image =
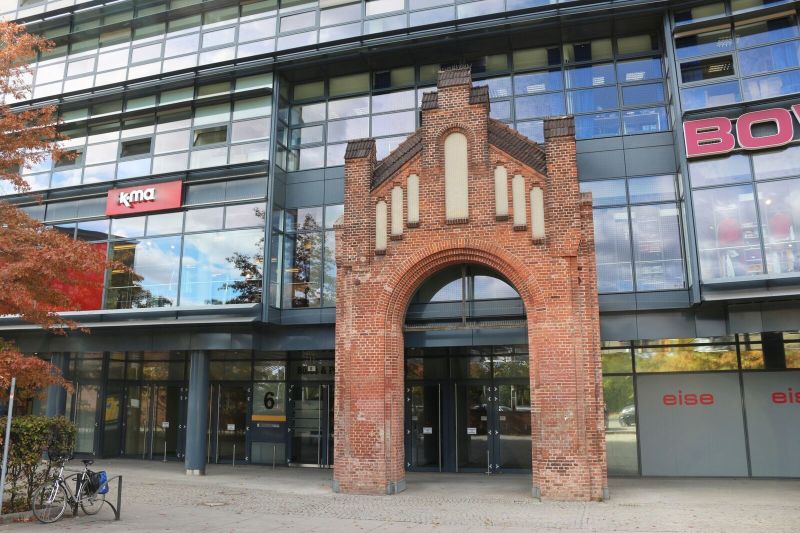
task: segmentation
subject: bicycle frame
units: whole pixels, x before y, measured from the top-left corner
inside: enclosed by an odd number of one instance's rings
[[[59,469],[58,474],[54,479],[53,484],[54,489],[59,485],[64,488],[67,497],[67,501],[70,506],[73,513],[76,513],[79,505],[85,498],[83,495],[83,489],[88,482],[87,467],[76,475],[76,490],[74,494],[63,475],[65,466],[62,464]],[[52,504],[52,500],[57,493],[57,489],[51,492],[51,499],[47,502]]]

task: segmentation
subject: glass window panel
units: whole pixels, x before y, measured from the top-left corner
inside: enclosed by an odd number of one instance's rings
[[[588,192],[592,193],[592,198],[593,206],[622,205],[627,203],[626,198],[625,179],[617,179],[614,180],[580,181],[580,188],[581,192]]]
[[[175,213],[170,213],[151,215],[147,217],[147,235],[150,236],[163,235],[177,233],[181,233],[183,222],[183,212],[177,212]]]
[[[564,53],[564,61],[567,63],[594,60],[610,59],[613,56],[611,39],[598,39],[590,41],[569,44],[563,45]]]
[[[100,220],[91,220],[78,222],[77,227],[77,239],[85,241],[104,240],[108,239],[110,219],[102,219]]]
[[[387,70],[377,71],[373,72],[373,89],[382,89],[406,85],[413,85],[415,80],[415,71],[414,67],[404,67]]]
[[[681,97],[683,104],[684,110],[691,110],[724,105],[740,102],[742,100],[738,81],[720,83],[685,89],[681,89]]]
[[[77,169],[68,170],[57,172],[53,172],[50,184],[51,188],[71,186],[76,185],[81,183],[81,177],[84,169],[79,168]]]
[[[372,96],[372,113],[380,113],[406,109],[413,109],[415,106],[415,94],[414,90],[408,90],[379,95]],[[329,114],[333,112],[333,108],[329,107]],[[332,116],[329,118],[336,118]]]
[[[227,125],[207,128],[197,129],[194,132],[193,146],[203,146],[227,142]]]
[[[350,24],[320,29],[319,34],[319,42],[325,42],[335,40],[344,39],[357,36],[361,34],[361,23],[359,22]]]
[[[293,91],[293,95],[296,100],[318,97],[324,96],[324,81],[314,81],[316,82],[311,82],[295,85]]]
[[[633,290],[630,232],[627,208],[594,209],[595,229],[596,261],[597,265],[598,289],[600,293],[628,292]]]
[[[479,0],[463,4],[457,4],[457,18],[465,18],[489,15],[504,11],[504,2],[501,0]]]
[[[261,283],[263,268],[264,244],[264,232],[260,230],[240,230],[234,231],[187,235],[184,239],[184,245],[181,272],[181,285],[180,296],[182,305],[214,305],[244,303],[257,303],[261,301]]]
[[[142,139],[138,139],[121,142],[120,155],[121,158],[143,155],[150,153],[152,138],[146,138]]]
[[[508,121],[511,120],[511,101],[496,101],[491,104],[490,115],[491,118],[498,120]]]
[[[627,106],[636,105],[643,105],[664,102],[664,88],[662,83],[647,84],[628,86],[622,86],[623,104]]]
[[[145,234],[145,225],[146,217],[142,216],[140,217],[132,217],[113,219],[111,222],[111,238],[118,238],[137,237]]]
[[[203,168],[224,165],[227,163],[227,148],[223,147],[224,148],[219,148],[196,151],[192,152],[190,158],[190,168]]]
[[[667,117],[667,113],[664,107],[641,109],[625,111],[622,113],[623,123],[623,131],[625,135],[629,135],[667,131],[670,129],[669,121]]]
[[[773,97],[796,93],[800,92],[800,70],[791,71],[753,78],[743,80],[744,98],[747,100],[753,100]]]
[[[121,161],[117,166],[117,173],[116,175],[117,179],[123,179],[148,175],[150,172],[150,161],[149,157],[144,159],[139,159],[127,161]]]
[[[739,66],[741,70],[741,74],[746,76],[790,68],[800,66],[800,42],[796,41],[792,41],[748,50],[743,50],[739,52]]]
[[[316,147],[314,148],[306,148],[299,150],[299,156],[296,170],[303,170],[315,168],[320,168],[325,166],[325,152],[324,147]]]
[[[262,19],[251,22],[243,23],[239,26],[239,33],[238,42],[245,42],[255,40],[266,39],[274,36],[276,23],[274,18]]]
[[[372,136],[380,136],[395,135],[414,131],[415,127],[415,121],[416,111],[408,111],[398,113],[383,115],[372,116]]]
[[[568,97],[569,109],[571,113],[577,113],[598,111],[602,111],[618,107],[617,87],[604,87],[606,88],[587,89],[575,91],[571,91],[567,93]]]
[[[281,17],[280,22],[280,31],[283,33],[290,32],[315,26],[316,22],[316,11],[309,11],[307,12]]]
[[[180,261],[181,236],[117,242],[112,245],[112,259],[126,265],[131,271],[112,271],[106,298],[106,308],[115,309],[140,308],[173,306],[177,304],[178,268]]]
[[[638,372],[706,371],[723,370],[734,370],[738,368],[736,345],[695,345],[693,346],[641,347],[635,349],[636,367]]]
[[[133,48],[131,55],[131,63],[156,60],[161,58],[161,49],[162,45],[159,41],[159,43]]]
[[[341,204],[334,205],[329,205],[325,207],[325,229],[333,229],[335,222],[343,215],[344,211],[344,206]]]
[[[561,51],[559,47],[545,47],[541,48],[536,48],[513,51],[513,62],[515,69],[534,68],[552,66],[557,66],[561,64]]]
[[[153,158],[152,172],[155,174],[160,173],[174,172],[184,170],[187,168],[188,162],[188,153],[180,153],[164,156],[157,157]]]
[[[212,124],[218,122],[228,121],[230,116],[230,104],[226,102],[226,103],[217,104],[197,107],[194,114],[194,126]]]
[[[236,164],[261,161],[265,161],[268,159],[269,151],[269,144],[265,142],[266,143],[252,143],[235,145],[230,147],[229,152],[229,164]]]
[[[751,174],[749,160],[746,154],[734,154],[723,158],[700,159],[689,163],[690,180],[693,187],[698,187],[740,182],[751,180]]]
[[[566,69],[567,87],[570,88],[593,87],[614,84],[616,80],[614,65],[610,63],[605,64],[597,64],[588,66]]]
[[[639,35],[620,37],[617,38],[617,48],[619,54],[624,55],[646,52],[658,49],[657,39],[654,35],[648,34]]]
[[[234,101],[233,120],[236,120],[261,116],[269,116],[271,113],[271,100],[267,97],[259,97],[242,100]]]
[[[612,349],[605,349],[601,350],[602,369],[603,374],[614,373],[632,373],[632,357],[630,348],[617,347]]]
[[[358,20],[361,18],[361,7],[360,2],[353,4],[327,9],[320,10],[320,26],[328,26]]]
[[[775,151],[753,153],[751,156],[756,180],[761,180],[774,178],[791,177],[800,174],[797,164],[800,159],[800,146],[792,146],[781,150]]]
[[[200,85],[197,89],[197,94],[198,98],[205,97],[213,96],[230,93],[231,89],[230,82],[226,81],[217,83]]]
[[[543,125],[543,121],[531,121],[529,122],[517,122],[516,127],[517,131],[532,140],[540,144],[544,143]]]
[[[361,96],[359,97],[337,100],[333,100],[328,103],[328,116],[329,120],[352,117],[369,114],[369,96]]]
[[[53,82],[63,79],[64,75],[65,65],[63,62],[51,65],[37,67],[36,72],[36,81],[37,85]]]
[[[730,187],[694,191],[693,196],[697,236],[702,279],[706,281],[718,278],[726,278],[762,274],[763,269],[753,187],[749,184]]]
[[[793,179],[758,184],[758,194],[760,215],[764,237],[767,268],[768,273],[787,273],[800,271],[800,179]]]
[[[566,115],[563,93],[550,93],[516,98],[515,102],[516,116],[517,119],[535,118]]]
[[[87,167],[84,171],[83,184],[102,182],[115,180],[115,167],[114,163],[109,165],[100,165],[91,167]]]
[[[631,206],[631,220],[633,231],[633,246],[636,274],[637,290],[642,291],[679,289],[684,287],[684,271],[681,248],[680,229],[677,206],[673,204],[661,204],[663,205]]]
[[[547,91],[561,90],[563,87],[563,81],[561,69],[514,76],[514,91],[516,95],[534,94]]]
[[[603,378],[605,431],[608,472],[612,475],[639,475],[636,423],[636,406],[632,376],[608,376]]]
[[[681,72],[681,79],[683,83],[689,83],[699,81],[709,80],[717,78],[731,76],[735,74],[735,70],[733,64],[733,56],[728,55],[693,61],[682,62],[680,66]]]
[[[344,165],[344,156],[346,149],[346,143],[330,145],[327,146],[326,166],[330,167],[335,166],[340,166]],[[380,153],[376,157],[381,158]],[[376,140],[376,147],[378,143]]]
[[[358,118],[331,122],[328,123],[328,142],[334,142],[369,137],[369,117]]]
[[[157,154],[183,150],[189,150],[190,132],[187,130],[174,131],[176,132],[159,133],[155,139],[154,153]]]
[[[798,37],[800,34],[797,24],[796,17],[792,16],[776,18],[750,23],[745,22],[736,24],[734,30],[737,47],[741,48]]]
[[[301,125],[303,124],[324,121],[326,117],[325,106],[327,104],[323,103],[319,103],[293,106],[290,111],[292,125]]]
[[[87,147],[85,159],[87,165],[111,161],[115,161],[117,157],[119,142],[113,142],[90,145]]]
[[[225,28],[227,29],[204,33],[202,39],[202,44],[203,48],[209,48],[226,45],[234,42],[235,36],[235,28]]]
[[[366,0],[366,16],[371,16],[396,11],[403,10],[405,6],[405,0]]]
[[[662,65],[660,57],[653,58],[639,59],[620,62],[617,63],[617,70],[618,78],[621,83],[636,82],[659,78],[663,77]]]
[[[267,191],[267,181],[266,177],[259,177],[261,178],[242,179],[226,182],[225,199],[228,201],[232,201],[259,198],[265,198]]]
[[[323,299],[322,306],[335,306],[336,302],[336,274],[335,251],[335,232],[331,231],[327,231],[324,235],[323,251],[324,259],[323,285],[322,290]]]
[[[657,176],[630,178],[628,184],[631,203],[642,203],[666,201],[673,201],[676,199],[675,182],[675,177],[672,175]]]
[[[94,65],[95,57],[84,59],[68,63],[67,70],[67,76],[76,76],[86,74],[94,71]]]
[[[603,113],[588,115],[580,115],[575,117],[575,122],[576,138],[581,139],[620,135],[620,119],[618,111],[609,113]]]
[[[698,5],[688,8],[676,11],[674,15],[676,23],[686,23],[706,18],[718,16],[725,14],[725,4],[722,2],[709,3],[711,4]]]
[[[455,11],[454,6],[449,6],[440,8],[410,13],[410,25],[415,26],[440,22],[450,21],[455,19]],[[450,0],[442,1],[439,3],[450,3]]]
[[[283,300],[285,308],[319,307],[321,303],[321,288],[323,273],[322,253],[324,232],[314,232],[292,235],[286,235],[284,241],[284,293]]]
[[[238,142],[262,139],[269,137],[269,130],[271,122],[268,118],[264,118],[232,123],[231,142]]]
[[[264,361],[258,360],[259,356],[257,352],[256,356],[256,360],[254,363],[254,380],[273,381],[283,381],[286,377],[286,364],[282,361]]]
[[[330,78],[330,96],[335,96],[350,93],[361,92],[365,92],[369,90],[370,77],[369,73],[362,73],[345,76]]]
[[[226,229],[256,226],[263,226],[265,221],[265,209],[266,207],[264,203],[258,203],[254,204],[247,204],[227,206],[225,213],[225,227]]]
[[[190,232],[220,229],[223,227],[223,207],[213,207],[202,209],[193,209],[186,212],[185,223],[185,231]],[[220,202],[222,197],[218,197]]]
[[[510,299],[519,298],[517,291],[506,281],[494,275],[475,274],[472,278],[472,298],[476,300],[501,299]]]
[[[376,139],[376,156],[379,160],[384,158],[409,137],[405,135],[392,137],[387,137]]]
[[[733,49],[733,41],[731,37],[731,32],[729,28],[715,30],[677,38],[675,40],[676,52],[678,59],[702,55],[725,52]]]
[[[183,36],[165,40],[164,57],[173,57],[192,53],[197,51],[199,46],[199,34],[191,34]]]
[[[324,141],[324,129],[322,125],[318,125],[316,126],[310,126],[302,128],[295,128],[291,130],[290,141],[291,146],[298,146],[308,144],[319,143]]]

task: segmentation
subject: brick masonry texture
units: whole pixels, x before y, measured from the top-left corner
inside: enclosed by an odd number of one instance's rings
[[[388,155],[392,165],[378,165],[373,140],[358,140],[346,152],[344,218],[336,227],[337,298],[336,319],[335,434],[334,488],[346,493],[387,494],[404,488],[404,369],[403,326],[407,305],[416,290],[431,274],[451,265],[469,263],[490,267],[506,277],[518,291],[526,308],[530,362],[532,437],[532,493],[556,500],[601,500],[607,483],[597,292],[591,198],[579,192],[572,117],[560,117],[544,125],[547,134],[543,148],[528,140],[531,154],[544,153],[544,157],[521,157],[518,138],[514,137],[516,158],[490,142],[489,102],[473,99],[469,73],[446,71],[433,106],[423,110],[419,135],[420,149],[406,150],[407,156]],[[530,231],[513,231],[513,210],[508,220],[495,220],[494,167],[502,163],[508,170],[510,199],[512,175],[524,176],[528,219],[531,187],[538,186],[544,190],[546,239],[532,242]],[[444,138],[455,130],[467,136],[469,152],[469,219],[462,224],[445,223],[444,170]],[[420,221],[414,228],[405,224],[402,237],[390,240],[385,254],[375,254],[375,205],[382,199],[391,206],[391,187],[401,186],[407,199],[407,179],[410,174],[419,175]],[[391,167],[390,173],[375,181],[376,168],[383,173]]]

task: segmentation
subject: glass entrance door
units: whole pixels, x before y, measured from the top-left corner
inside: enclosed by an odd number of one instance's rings
[[[407,388],[407,402],[410,406],[410,426],[407,430],[407,434],[410,440],[410,455],[407,459],[407,468],[422,469],[435,469],[442,472],[443,466],[442,448],[443,444],[442,421],[442,385],[438,383],[429,385],[413,385]]]
[[[333,461],[333,388],[332,384],[298,383],[289,386],[290,422],[289,430],[291,434],[289,460],[290,464],[300,466],[316,466],[322,468],[332,467]]]
[[[530,469],[532,464],[531,415],[530,386],[526,384],[501,384],[496,387],[497,397],[497,428],[495,432],[497,452],[495,463],[495,470],[512,469]]]
[[[246,462],[248,458],[246,451],[247,433],[248,429],[247,424],[249,397],[249,389],[243,385],[213,384],[210,389],[209,404],[208,463],[225,463]]]
[[[98,409],[99,405],[100,389],[99,385],[76,383],[73,398],[73,404],[71,407],[72,415],[72,419],[76,426],[77,432],[75,451],[77,453],[94,455],[96,451],[96,432],[99,425],[98,418]]]
[[[126,389],[126,405],[124,425],[125,437],[123,453],[128,456],[139,457],[146,459],[167,459],[181,457],[183,444],[183,426],[182,421],[185,414],[185,409],[181,387],[176,385],[163,385],[146,384],[142,385],[129,385]]]
[[[489,384],[456,384],[454,401],[455,411],[455,443],[456,471],[481,469],[486,471],[492,467],[494,411],[494,404],[493,387]]]

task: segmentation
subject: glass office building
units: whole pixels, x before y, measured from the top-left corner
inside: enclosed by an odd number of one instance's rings
[[[0,195],[61,232],[94,244],[132,270],[106,273],[103,290],[87,297],[73,317],[88,325],[92,333],[53,338],[12,318],[0,318],[0,335],[59,365],[76,386],[73,394],[53,392],[34,409],[70,417],[79,426],[78,452],[106,457],[183,460],[187,450],[186,422],[192,386],[204,388],[207,462],[333,466],[334,338],[336,300],[335,223],[343,213],[345,149],[349,140],[374,137],[380,160],[419,128],[423,92],[434,90],[439,68],[468,63],[475,84],[488,86],[492,117],[542,143],[544,117],[574,114],[581,188],[593,195],[609,475],[800,477],[800,111],[800,47],[799,2],[786,0],[667,1],[642,3],[632,0],[362,0],[158,1],[0,0],[0,15],[54,41],[55,47],[31,63],[32,96],[14,107],[58,104],[69,157],[44,161],[24,171],[33,195],[1,188]],[[530,452],[512,438],[530,431],[530,395],[524,309],[515,289],[495,273],[468,266],[440,271],[418,290],[406,312],[406,460],[408,470],[487,471],[485,441],[458,430],[470,424],[484,434],[500,433],[489,471],[530,471]],[[793,138],[774,146],[688,158],[684,123],[778,108],[792,113]],[[167,210],[123,217],[105,215],[109,190],[160,186],[180,182],[181,202]],[[776,136],[772,121],[754,123],[753,137]],[[703,400],[720,408],[712,412],[668,410],[674,405],[703,406]],[[205,360],[208,371],[199,385],[193,382],[192,365]],[[497,401],[481,401],[489,386]]]

